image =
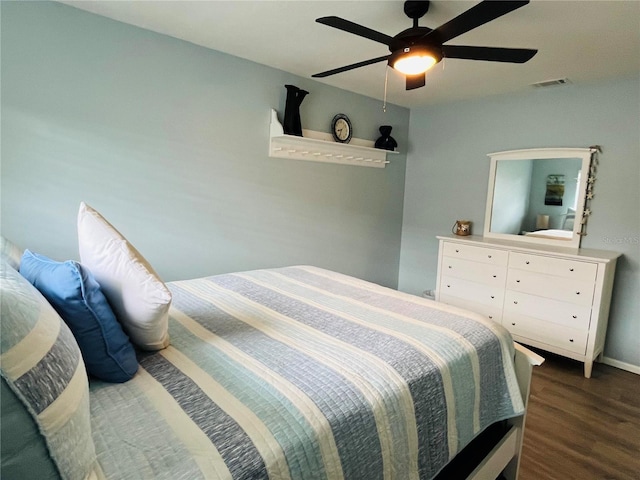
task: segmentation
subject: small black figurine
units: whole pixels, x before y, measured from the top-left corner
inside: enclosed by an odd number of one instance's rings
[[[397,143],[395,139],[390,136],[390,134],[393,126],[386,125],[378,127],[381,134],[380,138],[376,140],[375,144],[375,148],[383,149],[387,150],[392,151],[397,147]]]
[[[302,130],[300,112],[299,108],[301,104],[308,92],[293,85],[284,85],[287,90],[287,95],[285,107],[285,112],[283,126],[284,133],[290,135],[302,136]]]

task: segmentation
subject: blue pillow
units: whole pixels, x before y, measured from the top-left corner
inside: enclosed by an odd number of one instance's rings
[[[104,381],[122,383],[132,378],[137,371],[138,365],[135,351],[129,339],[122,329],[100,288],[90,271],[76,261],[57,262],[25,249],[20,266],[20,273],[36,287],[55,309],[72,331],[80,348],[88,373],[93,376]]]

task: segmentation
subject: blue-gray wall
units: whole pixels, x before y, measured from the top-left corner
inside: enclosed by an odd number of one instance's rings
[[[385,115],[380,102],[241,59],[55,3],[41,2],[1,2],[2,114],[1,233],[22,246],[59,259],[77,258],[76,215],[80,201],[85,201],[103,214],[135,245],[167,281],[231,271],[297,264],[312,264],[397,287],[406,155],[394,155],[386,169],[367,168],[267,158],[270,108],[284,112],[287,82],[312,92],[301,105],[303,128],[328,132],[333,115],[343,112],[352,119],[355,137],[373,140],[379,136],[378,125],[391,124],[401,153],[407,150],[409,110],[389,104]]]
[[[495,177],[495,183],[493,191],[493,203],[490,228],[490,232],[520,235],[525,226],[524,222],[529,206],[529,199],[532,182],[533,159],[528,161],[501,161],[496,164]]]
[[[538,214],[549,215],[549,229],[563,229],[568,208],[575,209],[577,200],[578,180],[579,175],[588,175],[588,172],[580,173],[582,160],[578,158],[570,159],[538,159],[533,161],[531,188],[529,200],[529,207],[525,223],[526,230],[534,230]],[[545,205],[546,189],[547,180],[549,175],[564,175],[564,194],[562,198],[563,206],[551,205]],[[569,221],[567,225],[569,229],[573,228],[573,222]]]
[[[473,233],[482,234],[483,229],[489,169],[488,153],[505,150],[541,147],[588,147],[597,143],[603,147],[592,204],[593,213],[588,224],[588,234],[583,240],[582,247],[618,251],[625,255],[618,262],[605,356],[640,367],[640,80],[637,76],[584,86],[573,85],[544,89],[533,89],[529,92],[412,110],[409,135],[412,145],[407,158],[407,167],[399,289],[414,293],[435,288],[438,244],[435,236],[449,233],[454,220],[462,218],[473,220]]]

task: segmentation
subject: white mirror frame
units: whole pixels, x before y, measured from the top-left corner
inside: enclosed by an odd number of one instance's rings
[[[592,148],[539,148],[535,149],[527,149],[498,152],[487,154],[491,159],[484,228],[484,237],[512,241],[524,242],[532,244],[551,245],[558,247],[579,248],[582,236],[585,199],[588,181],[591,176],[590,169]],[[498,161],[510,161],[540,159],[556,159],[558,158],[578,158],[582,161],[578,200],[573,228],[573,234],[571,240],[565,240],[491,232],[490,230],[492,218],[496,170]]]

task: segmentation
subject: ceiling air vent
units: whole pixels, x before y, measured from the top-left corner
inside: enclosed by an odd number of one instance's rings
[[[566,85],[571,83],[569,79],[567,78],[560,78],[562,79],[557,79],[545,81],[540,82],[532,84],[532,86],[538,88],[556,86],[562,85]]]

